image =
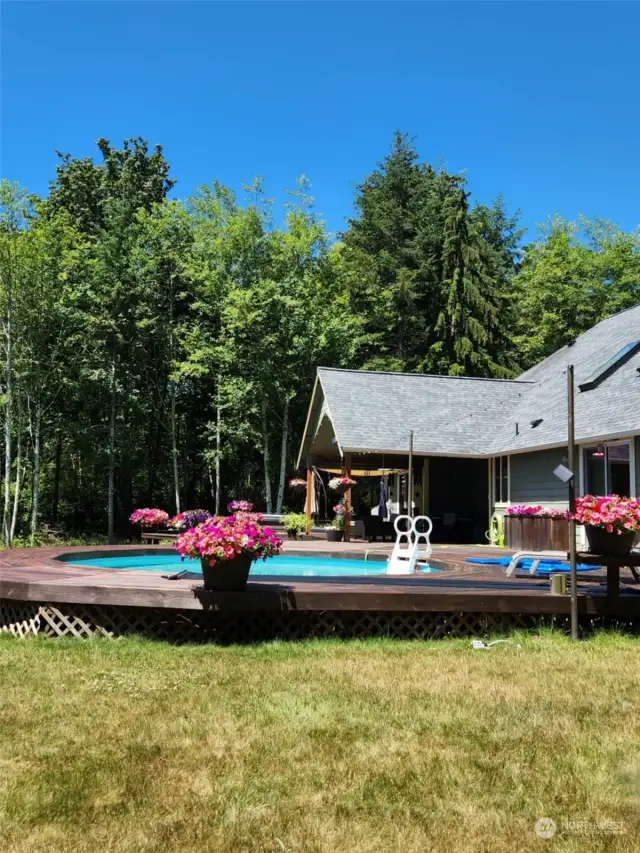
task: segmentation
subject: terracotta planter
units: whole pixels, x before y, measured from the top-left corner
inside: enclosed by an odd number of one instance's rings
[[[505,547],[517,550],[549,550],[568,551],[568,521],[563,518],[550,518],[530,516],[513,516],[505,515],[504,519],[505,541]]]
[[[600,554],[604,556],[625,556],[629,554],[633,545],[635,537],[635,532],[631,532],[620,534],[607,532],[605,528],[592,526],[585,526],[585,529],[590,551],[595,554]]]
[[[231,560],[219,562],[212,567],[205,558],[201,558],[201,563],[205,590],[244,590],[246,586],[251,566],[253,561],[249,555],[242,554]]]
[[[326,535],[327,541],[334,542],[338,542],[342,541],[344,533],[341,530],[329,529],[325,531]]]

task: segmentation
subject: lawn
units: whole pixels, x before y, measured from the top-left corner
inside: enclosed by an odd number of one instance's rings
[[[254,852],[296,853],[520,853],[524,851],[637,851],[640,807],[640,641],[605,634],[577,644],[550,634],[515,637],[523,646],[472,652],[469,641],[404,642],[392,641],[286,643],[239,647],[171,646],[144,640],[82,641],[0,639],[0,850],[4,853],[148,853]],[[552,840],[539,838],[533,830],[537,818],[554,818],[557,829]]]

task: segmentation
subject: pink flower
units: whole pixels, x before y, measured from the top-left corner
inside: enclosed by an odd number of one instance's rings
[[[620,535],[624,532],[635,532],[640,531],[640,500],[624,498],[616,495],[598,496],[586,495],[576,500],[576,509],[574,518],[577,523],[588,526],[602,527],[608,532]]]
[[[140,524],[140,527],[149,528],[167,524],[169,517],[168,513],[159,509],[145,508],[141,508],[134,511],[128,519],[133,524]]]
[[[202,558],[208,559],[211,565],[230,560],[241,554],[247,554],[255,560],[275,556],[281,552],[282,544],[271,528],[261,526],[257,520],[262,516],[254,515],[248,512],[240,512],[226,518],[213,518],[204,522],[180,535],[173,546],[184,557],[195,559]]]

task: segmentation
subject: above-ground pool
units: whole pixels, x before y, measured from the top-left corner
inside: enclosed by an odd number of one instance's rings
[[[250,577],[268,576],[273,577],[334,577],[387,575],[387,560],[363,560],[336,558],[328,556],[303,556],[282,555],[263,561],[257,561],[252,564]],[[178,553],[138,554],[120,553],[109,557],[96,555],[96,557],[76,559],[71,555],[62,555],[63,562],[78,566],[172,573],[187,570],[200,575],[200,566],[197,561],[188,559],[182,560]],[[428,566],[420,566],[420,574],[437,573],[438,569]]]

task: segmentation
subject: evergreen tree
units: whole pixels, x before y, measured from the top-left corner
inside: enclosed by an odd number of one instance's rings
[[[360,358],[366,366],[393,370],[482,375],[508,375],[513,368],[513,359],[500,313],[510,307],[509,284],[515,270],[518,236],[515,217],[509,218],[500,199],[490,208],[469,209],[468,194],[463,177],[420,163],[413,142],[398,132],[389,155],[358,189],[355,204],[359,215],[349,221],[349,228],[343,236],[346,275],[355,313],[363,318],[360,341]]]

